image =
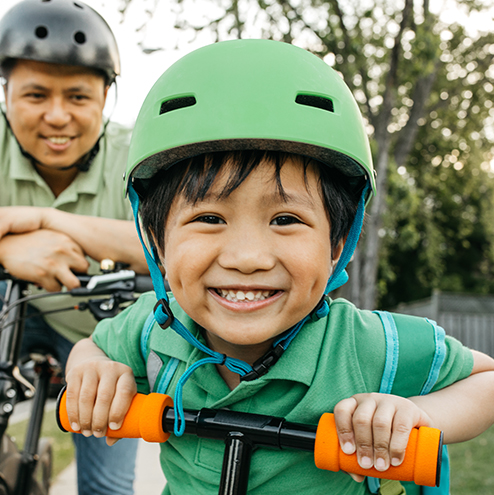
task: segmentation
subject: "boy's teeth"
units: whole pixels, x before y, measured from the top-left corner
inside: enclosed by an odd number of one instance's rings
[[[223,297],[228,300],[233,302],[237,302],[246,301],[246,302],[257,301],[263,300],[271,296],[275,291],[246,291],[239,291],[218,289],[217,292]]]

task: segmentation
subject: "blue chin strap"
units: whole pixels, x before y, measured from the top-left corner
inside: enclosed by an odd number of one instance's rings
[[[326,294],[346,283],[348,278],[345,268],[352,256],[359,238],[364,218],[365,200],[368,184],[365,188],[360,199],[355,218],[346,241],[342,254],[326,286],[325,295],[317,306],[311,313],[293,327],[282,334],[278,340],[274,342],[272,349],[252,365],[245,362],[214,351],[203,344],[178,320],[173,315],[169,306],[169,301],[165,288],[163,277],[158,265],[159,261],[155,247],[151,245],[151,253],[148,249],[143,239],[138,218],[139,198],[130,182],[128,192],[134,215],[137,232],[142,245],[158,301],[154,309],[155,320],[164,329],[170,327],[190,344],[205,353],[208,357],[201,359],[188,368],[181,377],[175,390],[174,403],[177,414],[175,418],[174,433],[177,437],[183,435],[185,427],[182,398],[182,389],[188,379],[197,368],[205,364],[213,364],[224,365],[230,370],[240,375],[241,381],[248,381],[256,379],[268,372],[270,367],[275,364],[306,322],[311,319],[325,317],[329,312],[329,306],[326,300]]]

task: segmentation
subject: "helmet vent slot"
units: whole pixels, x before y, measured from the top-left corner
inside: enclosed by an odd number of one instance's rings
[[[298,94],[295,100],[295,102],[301,105],[309,106],[317,108],[328,111],[334,113],[334,107],[333,102],[331,99],[324,97],[312,95],[302,94]]]
[[[184,97],[180,97],[165,101],[161,105],[159,114],[161,115],[175,110],[192,106],[196,104],[196,98],[193,96],[186,96]]]
[[[44,26],[38,26],[35,30],[35,34],[37,38],[42,39],[46,38],[48,35],[48,29]]]
[[[78,8],[81,9],[85,8],[82,6],[84,5],[78,4],[80,3],[73,2],[73,5]]]
[[[86,35],[81,31],[77,31],[74,35],[74,41],[78,44],[84,44],[86,41]]]

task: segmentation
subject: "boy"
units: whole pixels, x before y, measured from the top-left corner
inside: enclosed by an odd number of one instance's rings
[[[339,76],[320,59],[292,45],[264,40],[240,40],[215,44],[189,54],[165,72],[148,95],[136,123],[129,154],[128,189],[135,213],[139,209],[144,227],[154,247],[147,254],[156,292],[143,296],[129,311],[99,325],[91,339],[78,343],[68,361],[67,409],[73,429],[103,437],[107,427],[118,429],[136,391],[174,393],[179,418],[174,435],[162,447],[161,461],[167,482],[164,493],[217,493],[223,452],[221,442],[182,436],[181,405],[194,409],[208,407],[281,416],[292,422],[315,424],[323,412],[335,412],[340,443],[346,453],[357,451],[361,467],[382,470],[402,462],[411,427],[425,425],[443,429],[446,442],[462,441],[480,433],[493,422],[494,361],[447,337],[445,344],[435,324],[412,318],[424,339],[415,345],[406,372],[410,382],[426,368],[436,373],[435,388],[429,379],[409,398],[377,393],[387,363],[384,330],[378,314],[359,310],[344,300],[330,301],[325,295],[345,281],[343,271],[353,252],[362,226],[364,205],[375,184],[368,143],[356,103]],[[253,454],[249,482],[250,493],[371,493],[360,476],[319,471],[308,453],[259,449]],[[157,264],[158,257],[164,268],[174,297],[169,302]],[[420,493],[417,486],[406,493]]]

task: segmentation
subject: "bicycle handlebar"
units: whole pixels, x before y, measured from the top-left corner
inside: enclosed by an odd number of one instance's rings
[[[322,414],[318,427],[287,422],[282,418],[224,410],[201,409],[200,411],[185,411],[185,433],[194,434],[200,437],[226,440],[232,433],[244,435],[251,444],[274,447],[279,449],[288,448],[314,452],[315,463],[318,468],[333,471],[343,470],[347,472],[380,478],[404,481],[413,481],[418,485],[439,486],[442,452],[442,431],[427,427],[413,428],[409,438],[404,460],[400,466],[391,466],[385,471],[378,471],[374,468],[364,469],[358,463],[356,454],[347,455],[340,449],[333,413]],[[118,438],[142,438],[149,442],[165,442],[172,432],[175,418],[172,398],[163,394],[152,393],[148,395],[136,394],[120,430],[107,430],[107,436]],[[59,426],[63,431],[81,433],[71,428],[66,408],[66,393],[64,389],[59,397],[57,405],[57,419]]]

